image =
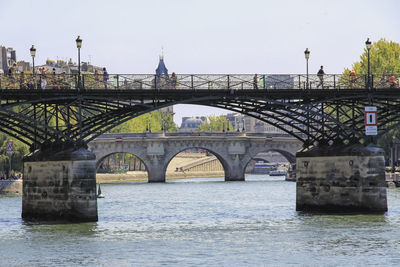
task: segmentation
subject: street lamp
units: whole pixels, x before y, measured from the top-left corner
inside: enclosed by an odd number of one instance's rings
[[[308,62],[310,54],[310,52],[307,47],[306,50],[304,52],[305,57],[306,61],[306,89],[310,88],[309,87],[309,77]]]
[[[370,89],[371,89],[371,85],[370,72],[370,56],[371,42],[368,37],[367,40],[365,43],[367,49],[368,55],[367,53],[368,57],[367,56],[368,60],[368,71],[367,84],[367,88]]]
[[[36,53],[36,49],[33,44],[32,47],[30,49],[30,53],[32,57],[33,73],[33,80],[34,84],[33,85],[35,90],[36,85],[35,76],[35,65],[34,60]]]
[[[76,41],[76,45],[78,49],[78,89],[82,88],[81,87],[81,76],[80,59],[80,49],[82,45],[82,40],[79,35],[76,40],[74,41]]]

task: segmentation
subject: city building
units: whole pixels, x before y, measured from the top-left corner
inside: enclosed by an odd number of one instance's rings
[[[181,125],[179,129],[179,132],[196,132],[198,131],[198,127],[204,123],[207,119],[205,116],[201,116],[199,117],[184,117],[183,116]]]
[[[156,88],[160,88],[161,89],[170,87],[169,86],[169,79],[168,70],[165,65],[163,56],[160,56],[158,65],[156,69],[156,77],[154,81],[153,81]],[[173,116],[174,114],[173,110],[173,106],[169,106],[169,107],[162,108],[161,111],[169,113]]]
[[[281,74],[277,75],[266,75],[265,78],[265,88],[268,89],[284,89],[293,88],[294,86],[294,80],[293,76],[289,75],[284,75]]]
[[[17,69],[16,67],[17,72],[19,72],[32,71],[32,67],[30,63],[31,62],[26,62],[22,60],[23,61],[18,61],[17,64]]]
[[[243,131],[243,128],[246,132],[253,133],[262,133],[277,134],[281,134],[285,133],[284,131],[272,125],[262,121],[250,116],[237,113],[227,113],[229,114],[225,115],[226,119],[230,122],[233,128],[234,129],[230,129],[230,131],[235,131],[239,132]]]
[[[52,72],[54,68],[55,70],[56,74],[65,72],[67,74],[78,74],[79,72],[78,68],[78,64],[72,61],[71,57],[68,62],[63,60],[55,60],[47,59],[45,65],[35,66],[35,69],[43,68],[48,72]],[[99,73],[102,73],[102,67],[95,66],[91,64],[88,62],[81,62],[81,72],[84,73],[94,73],[96,69],[97,69]]]
[[[282,134],[286,133],[282,130],[272,125],[257,119],[253,117],[245,115],[243,119],[244,121],[244,127],[246,132],[253,133],[258,133],[277,134]]]
[[[16,52],[15,50],[11,48],[7,48],[3,46],[0,46],[0,72],[4,73],[8,73],[9,67],[13,64],[17,62],[16,57]]]
[[[229,114],[225,115],[226,119],[230,122],[233,128],[234,129],[230,129],[230,131],[234,131],[239,132],[243,131],[244,125],[244,121],[245,115],[237,113],[227,113]]]

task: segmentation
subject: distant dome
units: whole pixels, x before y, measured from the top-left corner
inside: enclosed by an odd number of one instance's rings
[[[189,128],[194,129],[203,124],[203,120],[202,120],[199,118],[189,118],[182,122],[181,127],[182,128]]]

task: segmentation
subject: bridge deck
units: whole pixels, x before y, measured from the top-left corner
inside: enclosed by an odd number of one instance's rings
[[[322,99],[344,97],[352,97],[357,96],[364,97],[369,94],[375,98],[386,98],[395,99],[400,98],[400,89],[384,88],[377,88],[372,90],[364,89],[324,89],[302,90],[291,89],[269,90],[236,90],[232,89],[196,90],[189,89],[183,90],[169,89],[155,90],[150,90],[135,89],[129,90],[107,89],[91,89],[71,90],[55,90],[51,89],[47,90],[14,90],[6,89],[0,90],[1,100],[16,101],[33,101],[39,99],[56,102],[81,96],[88,98],[110,98],[124,100],[140,101],[151,100],[163,100],[184,101],[189,99],[210,98],[210,97],[217,98],[233,96],[238,97],[244,97],[265,98],[273,100],[290,99],[294,100],[299,99]]]

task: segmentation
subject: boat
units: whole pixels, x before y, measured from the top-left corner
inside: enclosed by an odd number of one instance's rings
[[[251,173],[256,174],[269,174],[271,170],[272,171],[276,170],[276,168],[275,164],[271,163],[268,163],[260,161],[258,162],[256,162],[252,171],[251,172]]]
[[[98,191],[97,198],[104,198],[104,194],[103,196],[101,189],[100,184],[99,185]]]
[[[287,172],[287,169],[283,167],[279,167],[278,169],[277,167],[277,170],[270,171],[269,175],[272,176],[285,176]]]
[[[278,171],[270,171],[269,175],[272,176],[284,176],[286,175],[286,171],[280,171],[276,170]]]

